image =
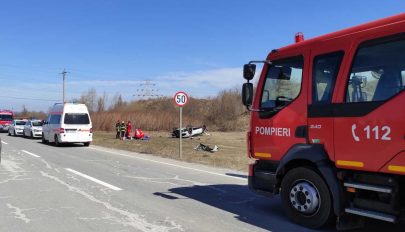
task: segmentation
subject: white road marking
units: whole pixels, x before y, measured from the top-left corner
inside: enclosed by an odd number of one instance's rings
[[[219,176],[231,178],[241,180],[246,180],[246,178],[234,176],[227,175],[225,174],[208,171],[205,170],[188,167],[175,164],[168,163],[154,160],[145,158],[127,155],[110,151],[106,150],[89,147],[89,149],[91,149],[95,150],[109,153],[122,156],[133,158],[146,161],[162,164],[180,168],[196,171],[210,174]]]
[[[25,150],[20,150],[23,152],[34,157],[39,158],[40,156],[32,153]]]
[[[106,209],[107,218],[113,222],[118,223],[127,227],[131,227],[137,230],[135,231],[156,232],[181,231],[185,231],[182,226],[177,224],[174,222],[166,222],[166,219],[163,224],[159,225],[151,223],[146,220],[144,216],[113,206],[109,201],[103,201],[88,193],[63,181],[58,178],[40,170],[41,175],[45,177],[49,178],[59,183],[64,186],[70,191],[79,194],[89,200],[102,206]],[[116,216],[115,214],[120,214]]]
[[[14,210],[15,211],[11,213],[14,214],[16,219],[19,219],[25,222],[26,223],[28,223],[32,220],[28,218],[27,217],[23,212],[28,210],[30,209],[21,209],[10,204],[11,203],[6,203],[7,207]]]
[[[118,187],[112,185],[97,179],[82,173],[69,168],[64,169],[66,170],[82,177],[92,181],[109,188],[116,191],[121,191],[122,189]]]
[[[1,140],[2,143],[7,145],[9,143],[2,141]]]

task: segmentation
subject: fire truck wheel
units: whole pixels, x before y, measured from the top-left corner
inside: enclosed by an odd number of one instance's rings
[[[281,184],[281,198],[283,207],[286,213],[295,223],[312,228],[318,228],[326,225],[332,220],[333,216],[332,199],[328,186],[323,179],[313,168],[307,167],[299,167],[291,170],[285,175]]]

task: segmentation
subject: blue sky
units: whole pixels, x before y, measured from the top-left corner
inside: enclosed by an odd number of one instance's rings
[[[241,68],[244,63],[252,59],[263,59],[271,49],[287,45],[293,42],[295,32],[302,31],[306,39],[369,21],[401,13],[405,7],[405,1],[308,1],[289,1],[253,0],[249,1],[191,0],[49,0],[26,1],[18,0],[8,1],[2,0],[0,4],[0,79],[1,83],[0,108],[12,108],[19,111],[24,104],[30,109],[45,110],[56,100],[60,102],[62,97],[61,72],[65,67],[68,72],[67,93],[68,99],[76,98],[92,86],[100,93],[104,91],[111,97],[117,93],[122,94],[126,100],[137,99],[133,96],[143,80],[154,80],[162,95],[171,96],[178,90],[184,90],[194,97],[214,96],[219,90],[239,86],[242,82]],[[28,99],[45,99],[50,101],[32,100]]]

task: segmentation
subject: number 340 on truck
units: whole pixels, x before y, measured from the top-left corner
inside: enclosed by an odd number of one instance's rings
[[[253,191],[266,195],[280,194],[283,207],[290,218],[296,223],[313,228],[318,228],[336,220],[338,228],[351,228],[361,226],[365,217],[395,223],[404,218],[405,203],[405,13],[371,22],[308,40],[304,40],[302,33],[297,33],[294,44],[281,48],[272,50],[264,61],[252,61],[244,65],[243,76],[247,80],[242,89],[242,101],[251,112],[250,129],[247,134],[248,156],[254,160],[249,167],[248,185]],[[256,63],[262,63],[263,67],[255,91],[251,82],[255,75]]]

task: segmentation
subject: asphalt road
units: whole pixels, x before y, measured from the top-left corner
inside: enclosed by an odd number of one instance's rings
[[[2,159],[0,169],[0,231],[98,231],[217,231],[311,231],[290,222],[283,212],[278,197],[270,199],[255,195],[248,190],[245,174],[230,170],[213,168],[200,165],[175,161],[147,155],[109,149],[93,146],[89,147],[75,146],[56,147],[42,144],[39,140],[34,140],[8,136],[0,134],[3,142]],[[400,227],[381,222],[371,222],[364,231],[376,230],[399,231]]]

